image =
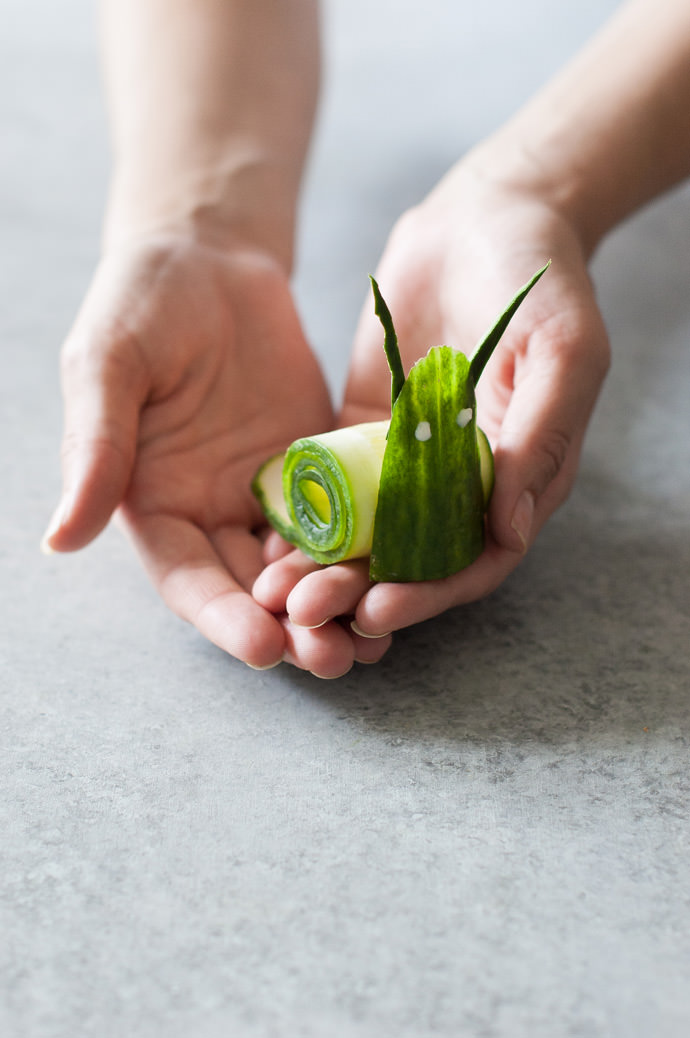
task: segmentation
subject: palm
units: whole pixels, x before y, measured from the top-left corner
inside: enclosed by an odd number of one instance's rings
[[[210,247],[165,240],[104,260],[65,352],[66,456],[87,444],[88,470],[82,481],[72,526],[61,534],[65,547],[78,547],[107,520],[110,508],[119,503],[118,518],[134,543],[155,586],[172,609],[229,652],[258,666],[278,661],[286,648],[285,626],[255,603],[247,591],[262,568],[261,515],[250,489],[250,480],[261,462],[299,435],[321,431],[332,424],[332,410],[322,374],[303,336],[284,273],[263,254],[241,252],[231,255]]]
[[[518,499],[524,488],[539,487],[539,504],[531,528],[531,537],[566,495],[573,480],[586,423],[607,366],[607,340],[578,243],[569,225],[541,204],[519,197],[506,199],[489,191],[485,201],[460,172],[459,183],[442,184],[423,207],[406,215],[393,233],[377,276],[392,313],[406,370],[433,345],[444,343],[468,353],[526,278],[552,256],[553,268],[524,304],[487,367],[478,388],[478,419],[495,448],[496,486],[492,500],[486,551],[471,567],[444,580],[411,585],[382,583],[370,589],[365,568],[357,564],[309,571],[288,559],[280,562],[260,580],[258,599],[275,607],[283,600],[291,616],[301,623],[318,623],[320,615],[333,615],[336,608],[356,616],[359,626],[371,632],[390,631],[433,615],[450,606],[482,596],[499,584],[518,563],[525,541],[512,524]],[[342,425],[384,417],[390,413],[390,378],[381,344],[382,333],[370,302],[365,306],[357,334],[340,421]]]
[[[136,335],[148,353],[153,375],[149,398],[140,418],[137,459],[124,506],[130,522],[155,513],[184,518],[210,534],[229,524],[250,528],[261,518],[250,488],[250,480],[260,463],[300,434],[319,431],[331,425],[332,415],[322,375],[302,335],[285,280],[274,269],[252,259],[231,263],[211,255],[200,268],[198,256],[194,280],[181,294],[177,282],[188,270],[169,269],[166,283],[160,284]]]

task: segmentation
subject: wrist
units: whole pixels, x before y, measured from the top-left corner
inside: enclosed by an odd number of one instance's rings
[[[488,186],[491,191],[533,202],[542,210],[548,210],[561,222],[567,224],[579,243],[584,259],[589,259],[605,235],[625,214],[607,202],[609,194],[605,185],[600,185],[594,169],[563,145],[555,128],[553,132],[542,126],[534,134],[517,120],[515,125],[510,124],[493,137],[480,144],[468,157],[468,163],[478,181]]]
[[[103,31],[105,74],[115,167],[104,232],[108,250],[132,239],[161,234],[180,234],[224,247],[250,246],[274,253],[288,271],[291,267],[296,202],[315,109],[319,75],[318,8],[315,0],[255,0],[239,3],[220,0],[105,0]]]
[[[567,220],[578,235],[588,256],[608,232],[640,207],[686,178],[690,172],[690,151],[687,146],[690,130],[690,7],[681,0],[660,0],[656,5],[640,0],[622,5],[594,39],[488,143],[489,163],[495,165],[498,150],[500,178],[507,178],[515,186],[541,198]]]
[[[299,175],[290,176],[278,160],[256,145],[247,144],[227,156],[166,172],[154,162],[119,162],[113,176],[104,223],[103,244],[107,251],[146,238],[163,235],[178,236],[226,250],[246,247],[269,253],[277,259],[287,274],[292,272],[295,224]]]

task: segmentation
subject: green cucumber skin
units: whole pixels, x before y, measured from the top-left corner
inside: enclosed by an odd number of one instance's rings
[[[440,579],[467,567],[481,554],[484,546],[484,491],[482,486],[476,424],[476,404],[467,356],[448,346],[433,347],[425,357],[413,366],[398,397],[393,412],[382,469],[370,564],[371,580],[403,582]],[[418,440],[416,433],[420,422],[429,423],[431,435],[428,440]],[[457,424],[458,413],[471,410],[472,418],[463,428]]]
[[[374,297],[375,307],[375,313],[382,325],[384,332],[384,341],[383,346],[391,375],[391,411],[394,407],[398,396],[405,382],[404,370],[399,348],[397,336],[389,309],[381,293],[377,282],[374,277],[370,275],[370,281]]]
[[[276,455],[262,466],[252,482],[252,489],[270,523],[283,537],[317,562],[326,565],[352,558],[367,557],[370,553],[381,466],[389,422],[377,421],[348,427],[294,441],[283,455]],[[303,489],[305,482],[320,485],[329,501],[330,515],[328,521],[318,518]]]
[[[286,453],[283,475],[283,491],[293,530],[292,541],[319,564],[327,564],[339,561],[349,553],[355,530],[356,519],[351,504],[353,497],[353,488],[347,475],[338,464],[337,459],[330,450],[314,438],[305,438],[294,442]],[[329,498],[332,518],[329,524],[315,524],[299,490],[299,481],[304,478],[311,478],[322,486]]]
[[[384,328],[384,348],[392,376],[392,416],[385,445],[376,505],[369,501],[364,511],[374,513],[369,575],[373,581],[420,581],[444,578],[469,566],[483,552],[485,519],[493,488],[494,472],[491,448],[483,432],[477,428],[474,389],[487,362],[519,305],[550,265],[550,261],[523,286],[468,358],[449,346],[434,347],[405,377],[392,318],[373,277],[375,310]],[[333,523],[345,536],[336,545],[325,532],[326,523],[316,522],[308,501],[302,499],[288,476],[287,456],[302,449],[310,441],[297,441],[285,455],[284,478],[285,503],[277,501],[275,472],[272,468],[270,480],[264,478],[273,458],[259,472],[251,485],[268,519],[281,535],[323,565],[365,555],[359,530],[358,473],[340,467],[338,476],[330,464],[326,466],[335,477],[336,495],[320,479],[314,480],[328,492]],[[458,412],[472,413],[470,420],[457,423]],[[415,436],[421,422],[430,435]],[[302,527],[312,527],[307,537]]]
[[[551,265],[551,259],[543,267],[539,269],[517,293],[484,336],[476,346],[470,358],[470,376],[475,387],[478,383],[485,366],[516,312],[532,289]]]
[[[284,485],[291,496],[290,466],[286,465],[288,451],[271,457],[261,467],[252,481],[252,490],[271,526],[287,541],[321,564],[329,564],[350,558],[370,556],[371,551],[376,502],[354,510],[352,516],[356,530],[356,538],[350,536],[340,540],[338,545],[319,549],[313,535],[323,546],[327,531],[316,529],[307,513],[307,506],[298,493],[289,510],[285,498]],[[493,465],[490,446],[483,432],[476,428],[484,503],[488,504],[493,484]],[[380,422],[358,427],[364,430],[372,430],[366,434],[372,445],[370,460],[378,453],[383,457],[389,422]],[[315,438],[307,438],[296,442],[289,448],[294,456],[306,450],[313,463],[315,444],[323,451],[326,442],[337,443],[338,432]],[[340,467],[342,483],[351,502],[355,496],[354,480],[363,473],[361,463],[351,472],[350,466]],[[330,463],[324,466],[324,471],[333,471],[332,464],[339,465],[332,450],[326,450]],[[364,541],[360,532],[368,525],[371,533]],[[310,530],[309,536],[305,535],[302,523]],[[358,550],[352,553],[353,540],[358,546]],[[332,493],[328,493],[329,499],[333,501]]]

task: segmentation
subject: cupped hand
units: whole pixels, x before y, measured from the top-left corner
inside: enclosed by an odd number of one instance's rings
[[[78,550],[96,536],[115,512],[165,603],[226,651],[255,667],[269,667],[284,658],[329,677],[344,671],[352,664],[355,637],[336,623],[314,632],[295,630],[284,616],[267,611],[248,592],[262,568],[262,517],[249,485],[260,463],[298,436],[319,432],[333,424],[331,404],[321,371],[304,338],[283,269],[264,253],[238,249],[231,252],[182,238],[162,238],[131,246],[104,257],[64,348],[62,366],[65,425],[63,445],[63,496],[43,543],[47,551]]]
[[[380,636],[489,594],[515,569],[547,519],[568,495],[574,481],[588,421],[609,364],[608,337],[594,296],[581,239],[571,221],[536,192],[484,175],[469,159],[456,166],[421,205],[405,214],[394,229],[376,275],[394,319],[406,370],[433,345],[444,343],[468,353],[527,278],[551,258],[552,265],[519,310],[483,374],[477,391],[479,424],[488,435],[494,449],[496,482],[488,516],[485,551],[470,567],[445,579],[427,582],[371,584],[363,561],[319,568],[294,552],[282,555],[271,541],[267,549],[274,559],[255,584],[254,596],[269,608],[284,608],[295,623],[311,625],[336,615],[352,616],[359,635]],[[339,423],[345,425],[389,416],[390,377],[382,348],[382,333],[369,300],[365,305],[355,339],[351,366]]]

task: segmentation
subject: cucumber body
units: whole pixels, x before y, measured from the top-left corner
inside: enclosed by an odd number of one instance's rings
[[[373,277],[374,306],[384,328],[384,349],[392,375],[391,422],[366,423],[295,441],[285,453],[269,459],[256,475],[251,486],[270,522],[283,537],[323,564],[370,555],[370,578],[375,581],[417,581],[443,578],[467,567],[481,554],[484,544],[484,517],[490,501],[494,479],[493,455],[487,438],[476,424],[475,387],[489,358],[519,306],[549,266],[547,262],[514,297],[469,357],[447,346],[433,347],[405,376],[392,318]]]
[[[435,347],[412,368],[395,402],[382,469],[369,572],[375,581],[416,581],[443,578],[467,566],[483,551],[485,499],[477,440],[476,405],[467,356],[449,347]]]
[[[363,423],[363,424],[296,441],[286,452],[272,456],[258,471],[252,483],[252,489],[272,527],[316,561],[324,564],[371,555],[380,481],[389,422]],[[493,459],[488,441],[482,430],[476,429],[483,500],[487,505],[493,486]]]

